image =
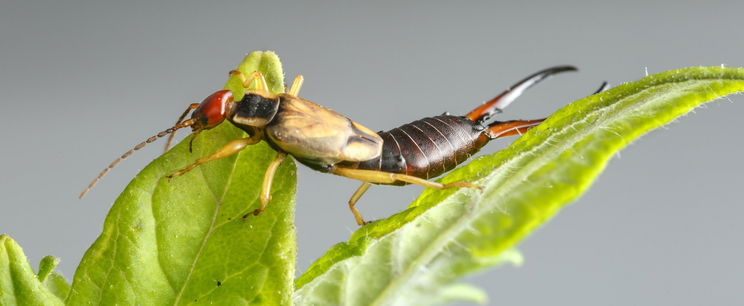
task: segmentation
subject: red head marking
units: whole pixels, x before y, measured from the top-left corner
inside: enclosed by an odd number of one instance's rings
[[[233,96],[231,91],[227,90],[220,90],[205,98],[199,106],[193,113],[191,118],[197,120],[191,128],[196,131],[213,128],[226,119],[226,108],[227,104],[233,101]]]
[[[227,104],[233,101],[233,96],[231,91],[227,90],[220,90],[207,97],[197,106],[193,103],[179,119],[176,125],[153,136],[135,146],[120,157],[116,159],[106,168],[82,191],[79,197],[81,198],[87,194],[93,186],[94,186],[113,168],[120,162],[128,157],[136,151],[153,142],[159,138],[170,135],[166,149],[167,150],[175,132],[179,129],[191,126],[195,133],[205,129],[209,129],[214,127],[221,123],[226,117]],[[183,120],[190,110],[196,108],[192,114],[192,118],[187,120]],[[190,140],[193,141],[194,137]]]

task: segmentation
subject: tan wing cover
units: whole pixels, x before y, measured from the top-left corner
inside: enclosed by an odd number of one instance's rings
[[[267,135],[277,146],[296,157],[321,163],[332,164],[342,161],[358,162],[373,159],[380,155],[383,141],[381,137],[367,128],[350,120],[346,117],[331,110],[306,100],[290,95],[280,95],[281,102],[279,112],[270,126],[266,128]]]

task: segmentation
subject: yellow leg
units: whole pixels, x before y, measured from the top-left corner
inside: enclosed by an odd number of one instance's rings
[[[260,197],[260,208],[253,211],[253,215],[257,215],[264,211],[267,205],[271,199],[271,189],[274,176],[279,166],[284,160],[286,158],[287,154],[283,152],[279,152],[275,158],[269,165],[265,173],[264,180],[262,186]]]
[[[294,96],[298,96],[300,90],[304,82],[304,77],[301,75],[297,75],[293,82],[293,83],[288,93]]]
[[[357,202],[361,197],[370,187],[370,183],[391,184],[397,182],[403,182],[420,185],[429,188],[442,189],[457,188],[464,187],[481,189],[481,187],[465,181],[459,181],[443,184],[404,174],[392,173],[374,170],[365,170],[335,167],[330,172],[334,174],[363,181],[362,185],[354,192],[348,203],[358,225],[365,225],[366,223],[355,206]]]
[[[245,138],[237,139],[232,141],[226,145],[219,149],[210,156],[198,159],[190,165],[172,174],[167,176],[168,179],[172,178],[176,176],[180,176],[188,172],[196,167],[200,165],[208,162],[214,160],[226,157],[237,153],[245,148],[246,146],[251,145],[258,143],[261,139],[261,133],[257,133],[249,138]]]
[[[244,88],[248,88],[252,84],[254,80],[258,82],[256,85],[255,90],[267,93],[269,93],[267,83],[262,73],[258,71],[252,72],[249,77],[246,77],[245,74],[237,70],[232,70],[228,73],[232,76],[237,76],[240,80]]]
[[[181,123],[185,117],[192,110],[197,108],[200,104],[198,103],[193,103],[189,105],[189,106],[179,118],[176,123],[177,124]],[[174,130],[174,132],[170,134],[165,145],[164,149],[164,153],[167,152],[176,134]]]
[[[461,187],[482,189],[481,187],[465,181],[459,181],[443,184],[404,174],[392,173],[374,170],[365,170],[344,168],[334,167],[330,172],[334,174],[371,183],[390,184],[397,182],[404,182],[423,186],[428,188],[441,189],[457,188]]]
[[[362,226],[367,223],[363,218],[360,213],[355,207],[356,202],[360,199],[363,194],[368,190],[371,184],[367,182],[363,182],[357,189],[353,194],[349,200],[348,204],[350,209],[353,214],[358,225]]]

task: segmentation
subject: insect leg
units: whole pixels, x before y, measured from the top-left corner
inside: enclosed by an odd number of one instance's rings
[[[257,81],[256,88],[255,86],[256,91],[260,91],[268,93],[268,86],[266,81],[262,73],[258,71],[252,72],[249,77],[246,77],[245,74],[237,70],[232,70],[228,73],[232,76],[237,76],[240,80],[244,88],[248,88],[254,80]]]
[[[545,119],[530,120],[517,120],[501,122],[493,122],[485,132],[490,139],[494,139],[509,136],[516,135],[520,135],[526,132],[530,129],[538,125],[543,122]]]
[[[367,223],[363,218],[360,213],[355,207],[356,202],[360,199],[363,194],[368,190],[371,184],[367,182],[363,182],[357,189],[353,194],[349,200],[348,204],[350,209],[353,214],[358,225],[362,226]]]
[[[189,105],[189,106],[179,118],[175,124],[179,124],[182,120],[183,121],[186,116],[192,110],[198,108],[200,104],[198,103],[193,103]],[[164,149],[164,153],[167,152],[175,136],[175,132],[170,134],[165,145]]]
[[[298,96],[300,90],[304,82],[304,78],[303,75],[297,75],[293,82],[292,86],[290,87],[289,94],[294,96]]]
[[[196,167],[200,165],[208,162],[214,160],[226,157],[237,153],[245,148],[246,146],[255,144],[259,142],[262,137],[262,133],[257,133],[252,136],[247,138],[242,138],[234,140],[230,142],[226,145],[216,151],[211,155],[207,157],[197,159],[194,163],[174,173],[167,176],[168,179],[172,178],[176,176],[180,176],[188,172]]]
[[[481,187],[465,181],[457,181],[445,184],[431,181],[421,178],[404,174],[392,173],[375,170],[367,170],[333,167],[330,172],[334,174],[371,183],[391,184],[399,181],[423,186],[429,188],[439,189],[460,188],[458,187],[475,188],[480,189]]]
[[[267,205],[271,199],[271,189],[274,176],[280,164],[283,162],[287,155],[288,154],[283,152],[279,152],[275,158],[269,165],[265,173],[260,196],[260,208],[253,211],[253,215],[257,215],[264,211]]]

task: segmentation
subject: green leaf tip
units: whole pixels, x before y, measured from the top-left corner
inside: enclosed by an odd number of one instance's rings
[[[52,256],[46,256],[40,261],[38,270],[37,277],[39,281],[44,282],[46,278],[50,275],[59,263],[60,259],[56,257]]]
[[[229,304],[244,303],[288,304],[292,297],[296,246],[293,223],[296,168],[289,159],[280,166],[273,183],[272,200],[265,212],[257,216],[247,215],[259,206],[259,192],[265,169],[277,153],[263,142],[245,149],[236,155],[206,163],[183,175],[169,180],[165,176],[215,151],[232,140],[247,136],[227,121],[215,128],[201,133],[193,142],[193,153],[189,152],[190,136],[144,168],[130,183],[113,204],[105,221],[103,231],[84,256],[75,274],[67,304]],[[284,87],[281,63],[275,53],[267,50],[249,53],[236,69],[246,74],[260,70],[266,77],[270,90],[275,93],[283,92]],[[239,100],[245,91],[235,77],[230,77],[225,85]],[[182,110],[174,109],[174,117]]]
[[[11,238],[3,233],[0,237],[0,305],[63,305],[63,300],[64,296],[57,295],[57,293],[64,293],[56,290],[57,286],[51,286],[39,279],[30,266],[27,259],[20,246]],[[52,271],[53,265],[49,270],[44,272],[47,276],[58,275]],[[59,277],[64,284],[64,278]],[[49,276],[45,279],[49,282]]]
[[[605,167],[610,158],[623,147],[646,132],[668,123],[703,103],[723,96],[744,90],[744,68],[699,67],[675,70],[653,75],[574,102],[557,111],[542,124],[522,136],[508,148],[491,155],[480,157],[442,177],[443,182],[462,180],[475,182],[485,188],[481,193],[467,189],[441,191],[428,189],[403,212],[358,229],[349,240],[333,247],[296,280],[295,303],[301,305],[329,303],[351,305],[410,305],[444,302],[446,298],[431,300],[438,292],[463,275],[508,261],[521,262],[521,256],[511,251],[515,244],[553,216],[559,209],[582,194]]]
[[[40,261],[37,276],[38,280],[46,286],[48,290],[62,300],[66,298],[69,293],[70,286],[64,278],[63,276],[56,272],[54,270],[61,260],[53,256],[46,256]]]

